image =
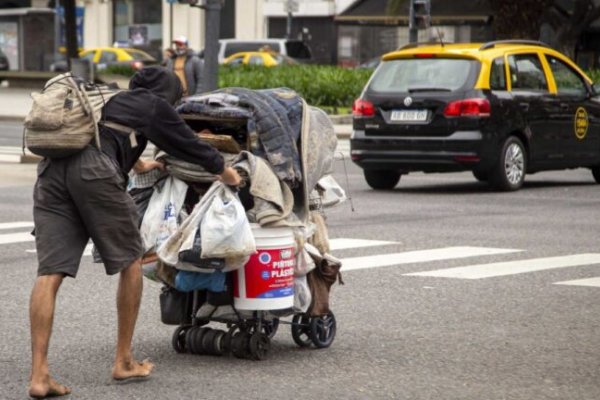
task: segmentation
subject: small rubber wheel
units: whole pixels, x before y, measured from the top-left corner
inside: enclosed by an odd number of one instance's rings
[[[186,352],[186,336],[187,332],[191,327],[188,325],[182,325],[177,328],[174,332],[172,338],[172,346],[174,350],[178,353],[182,353]]]
[[[212,355],[214,354],[213,344],[214,338],[217,332],[215,329],[210,329],[205,332],[202,337],[201,342],[201,346],[203,354]]]
[[[330,346],[335,338],[336,330],[336,322],[334,314],[330,311],[329,313],[323,316],[311,318],[310,327],[310,336],[313,343],[317,348],[326,348]]]
[[[186,345],[188,352],[192,354],[196,354],[194,337],[199,327],[195,326],[192,327],[186,331],[185,340]]]
[[[225,352],[224,339],[227,333],[221,330],[215,330],[216,333],[215,333],[211,349],[213,355],[220,356],[224,354]]]
[[[268,321],[264,321],[262,327],[263,333],[267,335],[269,338],[273,338],[275,335],[278,329],[279,325],[279,318],[273,318],[272,320]]]
[[[199,328],[198,328],[194,336],[194,347],[196,351],[194,354],[202,355],[207,353],[206,350],[203,346],[203,337],[204,337],[206,333],[207,333],[213,330],[210,328],[205,327],[201,327]]]
[[[223,338],[223,339],[222,343],[224,352],[231,353],[233,352],[232,347],[232,339],[236,332],[239,331],[239,327],[236,325],[230,325],[228,331]]]
[[[237,358],[246,359],[250,358],[249,349],[249,345],[250,335],[246,332],[241,331],[234,334],[232,338],[232,343],[231,343],[233,355]]]
[[[309,347],[312,342],[310,334],[310,317],[304,314],[295,314],[292,320],[291,329],[292,337],[294,341],[298,346],[303,347]]]
[[[271,347],[269,335],[261,332],[256,332],[251,335],[249,343],[249,349],[250,355],[252,359],[257,361],[264,360],[267,356]]]

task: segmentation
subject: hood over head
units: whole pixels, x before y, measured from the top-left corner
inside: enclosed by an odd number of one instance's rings
[[[169,104],[174,105],[177,101],[181,99],[183,92],[182,86],[180,81],[176,74],[170,70],[159,66],[148,66],[137,72],[130,81],[128,89],[145,88],[149,90],[157,96],[167,101]]]

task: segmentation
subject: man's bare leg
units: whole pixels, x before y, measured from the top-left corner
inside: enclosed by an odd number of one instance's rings
[[[140,305],[143,286],[143,281],[141,265],[141,260],[138,259],[120,273],[119,287],[117,293],[118,331],[116,354],[115,362],[112,371],[112,377],[117,380],[122,380],[135,377],[145,377],[150,374],[154,366],[148,359],[141,362],[134,360],[131,349],[133,335]]]
[[[30,322],[32,353],[32,366],[29,389],[29,396],[36,398],[43,398],[49,396],[59,396],[69,394],[71,389],[54,381],[50,376],[48,362],[48,351],[53,322],[56,296],[59,288],[64,278],[62,274],[52,274],[54,275],[38,276],[35,282],[32,292],[30,302]]]

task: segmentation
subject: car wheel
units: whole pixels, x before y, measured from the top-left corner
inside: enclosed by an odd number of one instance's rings
[[[489,175],[488,171],[484,171],[478,170],[477,169],[472,171],[473,175],[477,180],[481,182],[485,182],[488,181],[489,177]]]
[[[371,188],[384,190],[388,189],[392,189],[396,186],[400,179],[401,175],[399,172],[387,170],[364,170],[364,176],[366,181]]]
[[[596,183],[600,183],[600,166],[596,166],[591,168],[592,174]]]
[[[514,136],[509,136],[503,144],[496,166],[492,170],[490,176],[490,183],[495,189],[503,191],[511,191],[518,190],[523,184],[526,171],[526,152],[523,144],[520,139]]]

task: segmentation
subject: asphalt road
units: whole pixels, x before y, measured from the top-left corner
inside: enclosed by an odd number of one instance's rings
[[[198,356],[174,353],[170,343],[174,328],[159,323],[158,285],[147,280],[135,341],[136,355],[151,358],[158,364],[154,375],[144,383],[116,384],[109,377],[114,347],[116,321],[114,299],[117,278],[105,276],[101,268],[85,256],[77,280],[68,279],[60,290],[50,354],[51,365],[56,378],[74,388],[72,399],[167,399],[192,398],[215,399],[282,399],[317,398],[338,399],[533,400],[600,399],[600,287],[572,281],[600,277],[598,239],[599,204],[598,187],[587,170],[552,172],[528,176],[522,191],[496,194],[467,174],[406,175],[395,190],[376,192],[367,188],[360,171],[348,162],[348,184],[342,161],[337,161],[335,177],[351,194],[354,212],[348,203],[327,211],[330,237],[337,249],[332,252],[344,261],[344,286],[334,286],[331,303],[339,325],[336,338],[330,349],[299,349],[293,342],[287,326],[279,327],[269,359],[256,362],[227,357]],[[31,222],[32,165],[1,164],[0,169],[0,232],[2,306],[0,313],[0,398],[25,398],[30,359],[27,308],[36,267],[33,242],[11,241],[30,227],[7,227],[6,223]]]
[[[0,121],[0,147],[7,146],[16,146],[21,147],[22,144],[23,126],[22,122],[8,121]]]

